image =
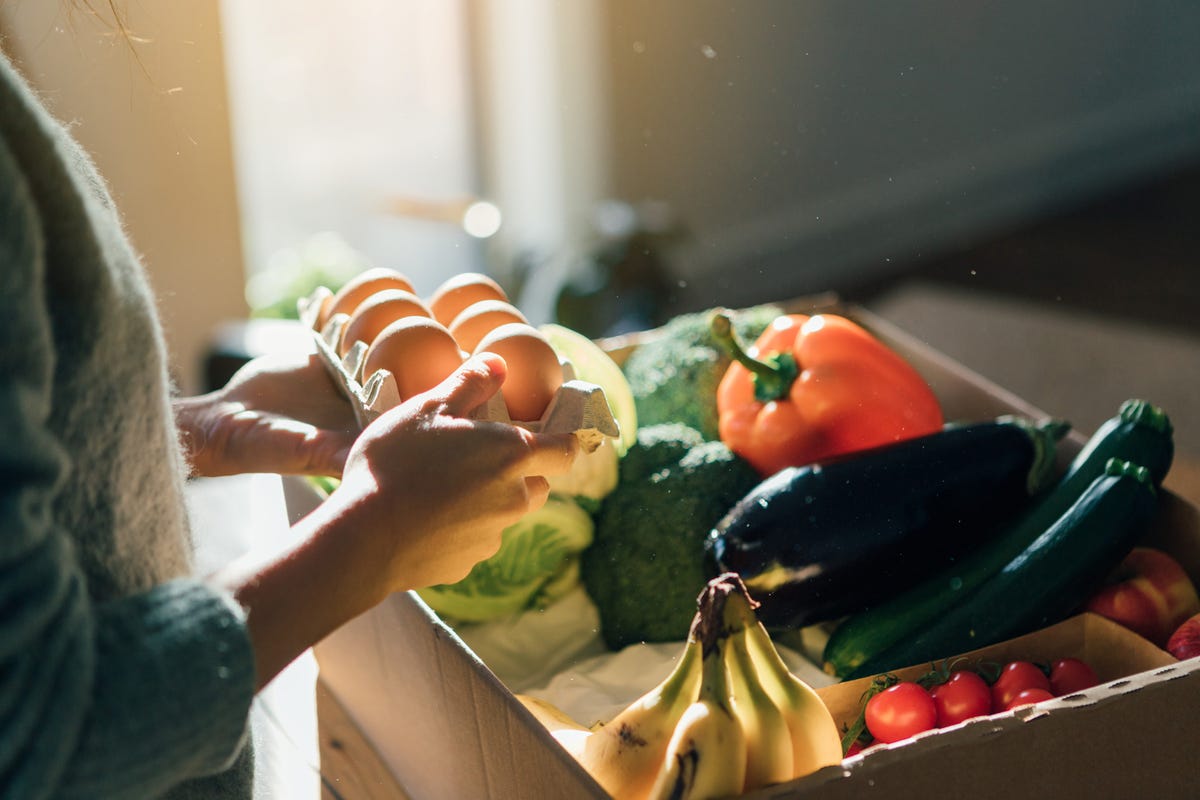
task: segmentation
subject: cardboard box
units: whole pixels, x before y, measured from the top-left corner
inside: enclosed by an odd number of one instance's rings
[[[1116,637],[1110,626],[1088,617],[1001,647],[1023,648],[1034,642],[1043,656],[1059,647],[1090,655],[1108,683],[1083,693],[923,735],[906,743],[870,749],[866,754],[796,781],[750,794],[754,798],[948,797],[1194,797],[1198,792],[1190,770],[1200,733],[1200,658],[1174,663],[1163,653],[1111,644]],[[334,633],[316,649],[323,678],[412,797],[424,798],[601,798],[606,796],[478,657],[412,593],[396,596]],[[1010,412],[1042,418],[1044,413],[863,310],[839,307],[831,297],[788,305],[837,311],[854,317],[906,357],[930,383],[951,419],[986,419]],[[1164,491],[1156,521],[1144,541],[1176,554],[1195,580],[1200,581],[1200,511]],[[843,715],[855,687],[826,688],[828,703]],[[604,343],[617,359],[653,333]],[[1078,430],[1063,444],[1060,460],[1067,461],[1085,438]],[[312,499],[295,492],[290,502],[297,513]]]

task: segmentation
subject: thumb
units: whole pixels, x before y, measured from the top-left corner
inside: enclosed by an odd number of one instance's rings
[[[467,417],[476,409],[488,402],[500,389],[507,374],[507,367],[503,358],[493,353],[481,353],[471,357],[433,391],[443,397],[447,413],[454,416]]]

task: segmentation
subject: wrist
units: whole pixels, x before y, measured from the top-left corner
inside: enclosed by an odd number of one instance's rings
[[[296,543],[282,551],[250,553],[217,574],[215,581],[230,592],[246,612],[248,629],[255,652],[257,686],[261,688],[305,650],[314,645],[337,628],[382,601],[388,594],[385,581],[377,577],[384,571],[371,559],[362,557],[360,544],[354,541],[353,516],[327,502],[292,528]]]

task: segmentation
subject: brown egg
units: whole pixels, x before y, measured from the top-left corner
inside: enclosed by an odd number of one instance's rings
[[[402,401],[435,387],[461,365],[463,356],[457,344],[444,326],[425,316],[408,316],[394,322],[384,328],[367,351],[363,374],[365,380],[381,368],[392,372]]]
[[[492,330],[479,343],[473,352],[492,352],[504,358],[508,367],[508,373],[501,389],[510,417],[516,421],[534,421],[540,418],[562,382],[562,368],[557,355],[547,340],[536,328],[524,323],[506,323]]]
[[[329,312],[332,305],[333,297],[332,293],[324,293],[319,301],[318,309],[315,320],[315,330],[320,331],[331,316]]]
[[[456,316],[448,328],[465,352],[472,352],[485,335],[495,328],[508,323],[528,323],[527,318],[516,308],[506,301],[490,299],[473,303]]]
[[[341,313],[350,314],[368,297],[378,291],[386,289],[397,289],[415,293],[413,285],[406,277],[397,271],[385,268],[371,268],[348,280],[335,294],[327,309],[322,309],[323,317],[320,321],[320,328],[335,314]]]
[[[385,327],[399,319],[409,316],[420,316],[431,318],[429,310],[419,298],[411,292],[399,289],[385,289],[376,292],[364,300],[353,313],[343,329],[338,353],[343,356],[348,352],[355,341],[361,341],[369,346]]]
[[[483,274],[470,272],[456,275],[442,283],[427,300],[427,304],[436,320],[447,326],[451,324],[458,314],[474,303],[488,299],[507,301],[508,297],[500,286],[491,278]]]

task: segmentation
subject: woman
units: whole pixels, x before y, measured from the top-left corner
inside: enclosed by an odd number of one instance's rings
[[[248,709],[254,692],[323,635],[397,591],[457,580],[498,548],[500,530],[546,500],[546,476],[568,470],[576,452],[574,436],[546,436],[467,417],[504,382],[504,361],[491,356],[472,359],[436,389],[403,403],[358,433],[349,410],[313,358],[251,362],[219,393],[175,402],[170,399],[162,336],[145,280],[101,180],[75,144],[49,115],[4,56],[0,55],[0,533],[0,797],[248,797],[251,758],[245,745]],[[269,471],[341,475],[340,488],[317,510],[294,526],[294,544],[285,554],[251,555],[211,578],[193,576],[182,490],[188,472],[197,476]]]

